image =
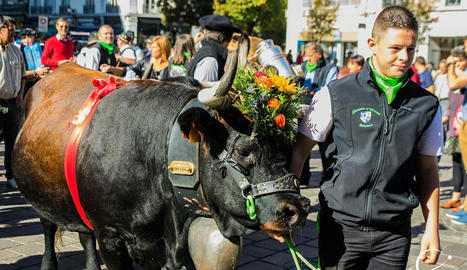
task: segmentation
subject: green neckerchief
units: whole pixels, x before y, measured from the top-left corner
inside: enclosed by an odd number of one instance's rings
[[[408,78],[408,73],[406,73],[401,77],[392,78],[383,76],[376,71],[373,65],[371,60],[371,56],[368,60],[370,66],[372,73],[371,71],[372,76],[375,80],[380,89],[384,92],[390,105],[392,102],[395,98],[399,90],[407,80]]]
[[[311,72],[310,73],[312,72],[317,68],[317,64],[311,65],[307,60],[306,62],[306,68],[307,72]]]
[[[105,48],[108,50],[109,54],[112,54],[114,49],[114,48],[113,44],[109,44],[105,43],[104,42],[99,40],[98,42]]]

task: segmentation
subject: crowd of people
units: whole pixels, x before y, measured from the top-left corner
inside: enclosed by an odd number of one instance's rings
[[[450,200],[440,205],[454,210],[448,214],[456,224],[467,224],[467,196],[461,204],[461,190],[467,191],[466,171],[467,149],[467,121],[461,117],[467,114],[467,100],[464,93],[467,86],[467,39],[463,48],[455,48],[447,59],[441,61],[438,70],[431,70],[423,57],[414,58],[418,29],[418,24],[413,14],[405,8],[392,6],[384,9],[377,17],[371,37],[367,40],[372,56],[365,60],[361,55],[349,55],[341,70],[329,59],[328,54],[318,42],[307,43],[297,61],[303,74],[298,81],[304,88],[304,103],[311,104],[304,118],[300,121],[297,138],[293,151],[290,170],[299,176],[301,184],[307,184],[310,176],[307,159],[312,148],[319,143],[324,170],[321,184],[319,254],[322,269],[346,268],[365,265],[372,269],[402,269],[406,266],[410,244],[410,217],[412,209],[420,204],[426,220],[426,228],[421,244],[422,259],[428,263],[435,263],[439,254],[438,217],[439,192],[437,159],[444,151],[453,156],[453,192]],[[10,69],[1,69],[0,85],[0,102],[1,126],[5,142],[5,168],[9,185],[15,187],[10,157],[19,122],[19,107],[22,102],[25,82],[37,80],[66,62],[75,62],[83,67],[121,76],[128,80],[152,78],[162,80],[177,76],[189,76],[201,82],[216,82],[222,77],[227,57],[227,46],[234,33],[242,33],[241,29],[226,17],[219,15],[207,15],[198,20],[203,28],[195,41],[190,35],[180,35],[173,46],[164,35],[153,36],[146,41],[148,54],[134,44],[134,32],[126,31],[115,37],[111,25],[102,25],[95,33],[91,33],[87,45],[74,57],[73,43],[68,35],[69,23],[62,17],[56,21],[57,34],[46,41],[43,51],[33,42],[33,29],[23,29],[21,41],[14,47],[14,20],[7,16],[0,16],[0,42],[1,68],[9,61]],[[290,50],[286,60],[292,62]],[[412,192],[417,186],[418,197]],[[444,132],[447,138],[443,141]]]

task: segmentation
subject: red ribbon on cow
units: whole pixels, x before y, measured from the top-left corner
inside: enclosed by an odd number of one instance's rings
[[[71,125],[76,125],[68,141],[65,152],[64,165],[66,179],[73,201],[78,212],[83,221],[89,228],[93,230],[93,227],[87,218],[79,198],[79,194],[76,179],[76,159],[78,147],[83,133],[86,127],[90,121],[101,99],[111,92],[117,89],[117,86],[121,84],[116,82],[114,77],[110,77],[109,82],[99,79],[93,80],[93,85],[95,89],[88,97],[78,113],[74,116],[73,120],[68,123],[67,129],[71,129]]]

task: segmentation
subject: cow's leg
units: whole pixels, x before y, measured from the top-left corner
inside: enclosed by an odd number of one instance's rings
[[[41,270],[57,270],[57,260],[54,243],[55,238],[55,234],[57,230],[57,225],[52,223],[41,216],[40,220],[42,224],[44,233],[44,253],[41,264]]]
[[[110,236],[105,233],[100,233],[97,237],[99,245],[100,254],[108,270],[133,270],[132,260],[129,255],[123,240],[115,236]]]
[[[101,270],[100,265],[98,261],[97,255],[96,244],[96,239],[93,233],[86,233],[80,232],[79,235],[79,239],[82,246],[84,250],[86,261],[86,270]]]

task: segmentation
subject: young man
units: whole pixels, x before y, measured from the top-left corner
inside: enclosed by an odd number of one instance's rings
[[[41,59],[42,64],[50,67],[52,71],[56,69],[59,65],[72,61],[73,56],[73,41],[68,37],[69,25],[67,19],[63,18],[58,18],[56,24],[57,34],[54,36],[46,40],[44,48]]]
[[[377,17],[368,45],[372,54],[360,72],[330,83],[315,95],[305,118],[301,123],[291,162],[291,172],[300,175],[305,158],[316,143],[320,142],[325,154],[324,163],[324,173],[320,188],[319,255],[322,269],[405,269],[411,243],[411,212],[420,203],[426,221],[425,232],[421,241],[421,255],[424,263],[434,264],[439,254],[438,207],[439,180],[436,157],[442,150],[443,145],[441,115],[437,98],[427,91],[409,80],[413,72],[410,67],[413,60],[418,31],[417,21],[410,11],[402,7],[394,6],[384,9]],[[415,196],[417,186],[419,197]]]

